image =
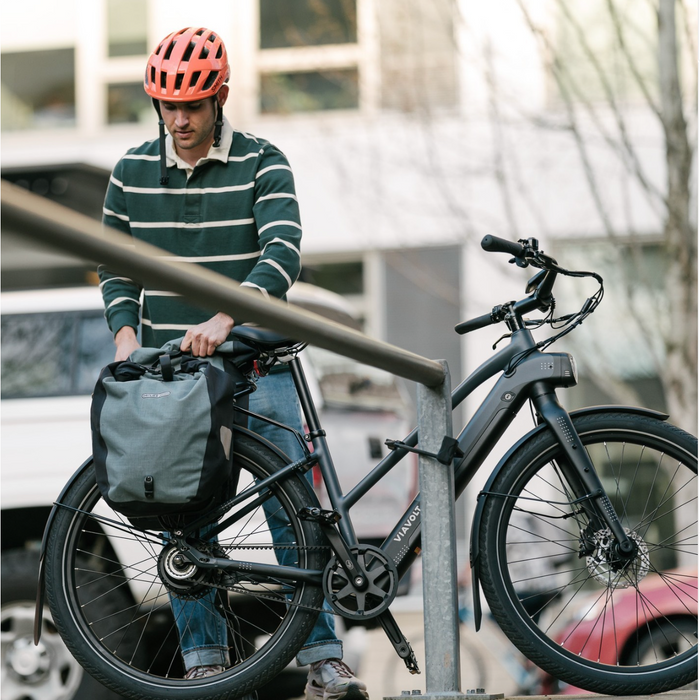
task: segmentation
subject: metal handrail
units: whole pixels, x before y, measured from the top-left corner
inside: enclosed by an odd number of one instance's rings
[[[444,379],[444,369],[439,363],[408,351],[372,338],[311,312],[290,306],[276,299],[266,299],[256,292],[242,287],[224,276],[202,267],[164,259],[167,252],[133,238],[63,206],[3,181],[1,195],[1,210],[3,226],[23,235],[89,260],[95,260],[128,276],[187,297],[189,302],[214,311],[223,311],[235,318],[249,318],[262,325],[301,341],[307,342],[430,387],[440,386]]]

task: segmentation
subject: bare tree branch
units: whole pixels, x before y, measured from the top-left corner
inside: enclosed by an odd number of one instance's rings
[[[635,150],[630,140],[626,125],[613,90],[607,76],[607,72],[600,63],[596,54],[592,49],[581,24],[573,17],[565,0],[557,0],[558,4],[564,15],[576,32],[577,38],[595,71],[603,89],[615,119],[623,148],[621,153],[624,153],[623,163],[634,173],[644,190],[657,199],[663,202],[663,194],[649,182],[640,164]],[[591,113],[595,112],[589,100],[581,100]],[[650,101],[650,106],[660,118],[660,113]],[[606,131],[601,130],[608,142]],[[610,139],[611,144],[615,143],[615,148],[617,151],[617,144]]]
[[[511,194],[505,166],[503,134],[496,79],[493,63],[493,55],[491,43],[489,41],[484,48],[486,71],[485,76],[489,91],[489,113],[494,142],[493,156],[494,168],[494,175],[498,184],[505,213],[513,237],[520,238],[521,236],[517,218],[514,214],[512,204],[513,198]]]
[[[628,48],[624,32],[619,14],[613,0],[606,0],[608,8],[616,33],[618,44],[622,52],[639,88],[640,88],[651,110],[656,114],[659,119],[661,118],[660,108],[651,94],[647,82],[638,70],[637,64],[632,53]]]

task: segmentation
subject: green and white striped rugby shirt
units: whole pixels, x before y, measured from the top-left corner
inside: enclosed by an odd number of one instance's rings
[[[166,144],[169,184],[161,187],[158,138],[130,150],[117,164],[111,176],[103,209],[103,220],[105,224],[168,252],[167,259],[204,266],[261,292],[264,296],[282,298],[300,274],[301,224],[292,171],[284,154],[269,142],[232,129],[225,120],[220,148],[214,148],[192,168],[176,155],[169,135]],[[143,346],[157,347],[174,338],[183,336],[188,329],[211,318],[213,311],[199,309],[184,302],[181,297],[165,290],[143,288],[140,283],[99,266],[98,270],[108,324],[114,334],[125,325],[138,328],[141,313]]]

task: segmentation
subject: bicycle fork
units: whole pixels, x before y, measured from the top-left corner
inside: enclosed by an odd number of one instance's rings
[[[552,387],[542,381],[533,385],[531,398],[537,412],[552,431],[564,451],[565,457],[559,465],[574,493],[591,521],[597,528],[608,527],[615,541],[614,548],[616,554],[622,561],[631,559],[637,554],[637,545],[626,533],[604,489],[588,453],[574,427],[570,416],[560,403]]]

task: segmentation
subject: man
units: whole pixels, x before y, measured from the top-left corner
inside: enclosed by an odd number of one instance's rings
[[[223,41],[206,28],[187,28],[166,37],[149,57],[144,86],[159,116],[160,138],[130,150],[118,163],[111,176],[104,207],[104,223],[169,252],[169,259],[205,266],[263,294],[281,299],[299,275],[301,226],[292,173],[285,156],[270,143],[233,129],[222,114],[229,95],[229,66]],[[205,358],[227,339],[236,321],[222,311],[213,315],[188,304],[167,290],[143,289],[136,281],[99,269],[108,325],[115,335],[116,361],[125,360],[138,346],[139,310],[143,345],[156,347],[184,335],[180,349]],[[199,678],[221,673],[229,662],[225,620],[215,611],[213,595],[193,602],[172,598],[187,678]],[[305,696],[310,700],[368,700],[366,689],[342,661],[342,645],[335,635],[332,614],[322,614],[296,661],[310,667]],[[261,379],[250,401],[250,410],[301,430],[300,410],[289,371],[280,371]],[[250,422],[251,428],[282,448],[292,460],[301,458],[300,447],[289,433],[259,420]]]

